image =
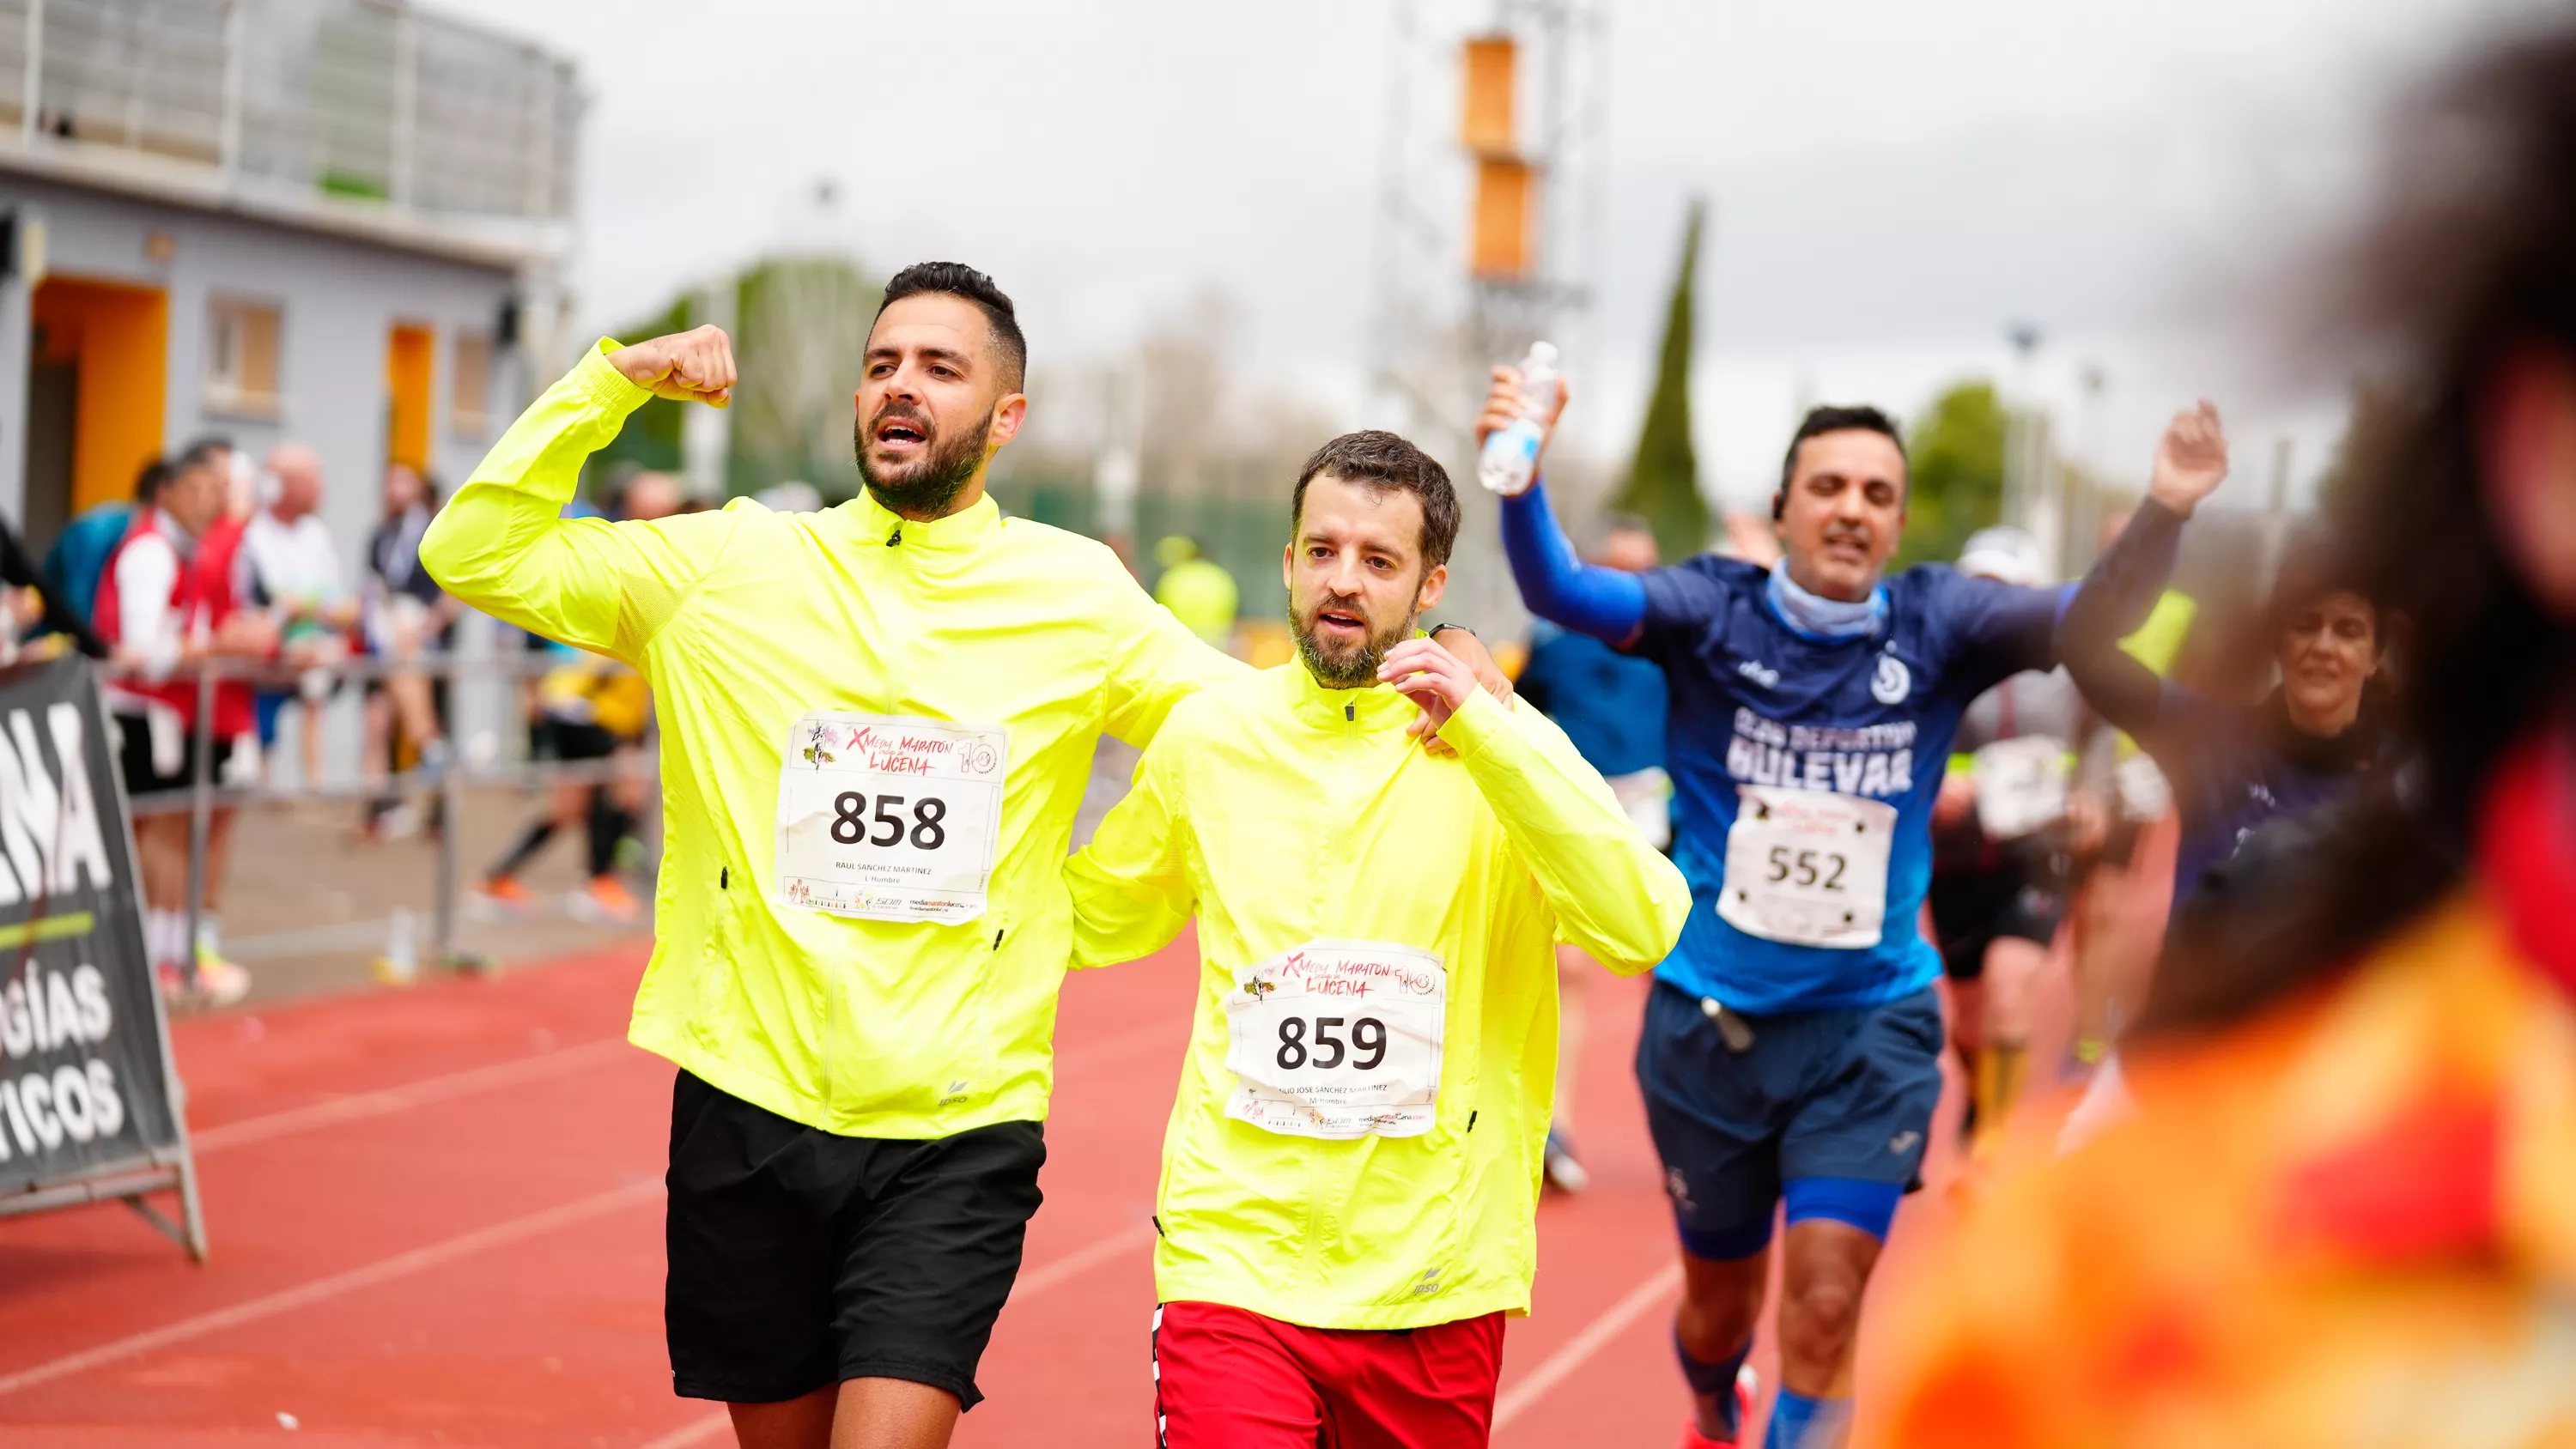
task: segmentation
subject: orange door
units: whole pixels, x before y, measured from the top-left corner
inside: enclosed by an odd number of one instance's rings
[[[61,507],[64,518],[103,501],[130,499],[140,470],[163,449],[167,376],[167,296],[162,290],[57,275],[40,283],[34,291],[30,318],[39,344],[32,365],[66,381],[71,406],[69,467],[49,459],[47,484],[58,490],[67,473],[69,498],[29,502],[47,512]]]
[[[397,323],[390,331],[387,359],[387,462],[404,464],[425,475],[428,470],[432,429],[432,394],[435,344],[433,331],[423,324]]]

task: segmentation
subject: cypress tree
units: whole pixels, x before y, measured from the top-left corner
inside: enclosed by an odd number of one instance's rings
[[[1689,380],[1693,341],[1694,279],[1704,220],[1704,204],[1694,200],[1688,214],[1679,271],[1671,295],[1657,373],[1631,470],[1613,506],[1643,518],[1650,525],[1664,561],[1675,562],[1700,552],[1709,540],[1712,522],[1709,507],[1700,492],[1692,434]]]

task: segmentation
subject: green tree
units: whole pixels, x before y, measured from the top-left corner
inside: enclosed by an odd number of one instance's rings
[[[1694,281],[1704,222],[1704,204],[1694,201],[1687,217],[1680,266],[1669,304],[1656,378],[1629,475],[1612,506],[1647,520],[1664,560],[1676,561],[1699,553],[1708,543],[1712,522],[1709,506],[1699,491],[1688,384],[1693,345]]]
[[[1900,568],[1915,562],[1954,559],[1972,532],[2001,522],[2007,435],[2007,413],[1991,380],[1959,381],[1942,392],[1917,422],[1908,438],[1909,490],[1907,530],[1893,565]]]

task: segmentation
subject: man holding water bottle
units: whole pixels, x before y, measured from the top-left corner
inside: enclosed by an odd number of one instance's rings
[[[1677,949],[1657,968],[1637,1069],[1682,1244],[1686,1294],[1675,1320],[1675,1348],[1695,1402],[1685,1446],[1740,1443],[1744,1405],[1737,1382],[1766,1298],[1775,1212],[1785,1203],[1782,1381],[1763,1443],[1783,1449],[1839,1445],[1849,1420],[1853,1341],[1862,1295],[1902,1194],[1919,1169],[1940,1087],[1939,955],[1915,930],[1931,871],[1930,815],[1952,739],[1968,701],[2011,674],[2052,666],[2055,595],[1927,565],[1883,576],[1907,517],[1907,461],[1894,423],[1873,407],[1823,407],[1810,412],[1790,442],[1773,508],[1784,556],[1772,569],[1707,553],[1641,575],[1581,564],[1550,513],[1535,469],[1501,509],[1505,549],[1531,612],[1661,665],[1668,683],[1667,768],[1674,782],[1674,855],[1695,897]],[[1528,399],[1514,370],[1498,369],[1479,435],[1536,430],[1541,449],[1564,402],[1560,383]]]

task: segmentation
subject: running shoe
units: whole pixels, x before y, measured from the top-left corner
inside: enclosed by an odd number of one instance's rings
[[[637,899],[621,880],[612,874],[592,878],[584,890],[572,894],[567,901],[568,910],[575,919],[594,924],[623,925],[633,924],[641,914]]]
[[[540,904],[534,892],[515,876],[503,874],[491,877],[468,895],[468,911],[482,919],[521,919],[537,913]]]
[[[1750,1364],[1740,1367],[1735,1384],[1736,1416],[1739,1428],[1737,1438],[1725,1440],[1715,1439],[1700,1432],[1695,1421],[1686,1419],[1680,1449],[1732,1449],[1742,1442],[1743,1430],[1751,1425],[1755,1400],[1758,1396],[1758,1375]]]
[[[1544,1180],[1548,1187],[1567,1194],[1581,1193],[1589,1184],[1589,1175],[1576,1156],[1568,1136],[1560,1129],[1552,1125],[1545,1140],[1543,1160]]]
[[[206,1008],[219,1008],[236,1004],[247,996],[251,986],[251,975],[246,968],[224,959],[201,946],[197,955],[194,981],[189,983],[175,963],[161,967],[164,992],[167,997],[176,982],[180,1004]]]

